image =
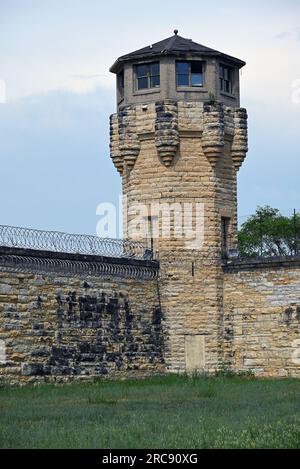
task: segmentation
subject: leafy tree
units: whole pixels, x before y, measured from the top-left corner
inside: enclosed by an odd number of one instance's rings
[[[238,240],[239,252],[241,257],[274,256],[288,256],[300,254],[300,214],[292,215],[291,217],[283,216],[278,209],[266,206],[264,207],[258,207],[255,214],[249,217],[247,221],[242,226],[238,234]]]

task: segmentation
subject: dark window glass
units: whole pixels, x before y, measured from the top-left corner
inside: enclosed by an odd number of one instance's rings
[[[234,72],[232,68],[224,65],[220,65],[220,90],[232,94],[233,90],[233,78]]]
[[[147,76],[148,70],[148,66],[146,65],[138,65],[136,68],[137,77],[142,77]]]
[[[137,65],[136,67],[137,89],[140,90],[151,88],[155,88],[160,86],[160,74],[159,65],[158,61],[153,63]]]
[[[202,74],[202,64],[203,63],[199,62],[193,61],[195,62],[191,62],[191,73],[194,74]]]
[[[189,86],[189,75],[177,75],[177,86]]]
[[[150,65],[150,71],[151,75],[159,75],[159,63],[154,63]]]
[[[202,62],[198,61],[188,61],[184,62],[176,62],[176,66],[177,86],[203,86],[203,66]]]
[[[189,63],[187,62],[177,62],[177,73],[180,74],[189,74]]]
[[[159,87],[160,85],[160,79],[159,75],[155,76],[152,76],[151,79],[151,88]]]
[[[202,74],[196,73],[195,73],[191,75],[191,85],[194,86],[202,86],[203,84]]]
[[[123,97],[124,95],[124,71],[121,71],[118,75],[118,88],[120,96]]]
[[[203,86],[203,77],[202,64],[203,63],[199,62],[194,61],[196,62],[191,62],[191,85],[194,86]]]
[[[138,78],[138,88],[139,90],[144,89],[145,89],[149,88],[148,83],[148,77],[140,77],[142,78]]]

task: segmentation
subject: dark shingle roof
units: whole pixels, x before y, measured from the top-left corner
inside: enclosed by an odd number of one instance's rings
[[[174,35],[161,41],[118,58],[109,71],[116,73],[123,62],[133,61],[142,58],[149,58],[164,55],[186,55],[184,54],[203,56],[218,56],[236,63],[240,67],[244,67],[245,62],[241,60],[215,50],[194,42],[190,39],[184,38],[175,33]]]

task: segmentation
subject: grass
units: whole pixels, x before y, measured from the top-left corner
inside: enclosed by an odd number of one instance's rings
[[[279,380],[258,380],[239,377],[203,377],[167,376],[135,381],[100,381],[88,384],[48,385],[20,388],[0,388],[0,448],[191,448],[300,448],[300,381],[291,379]]]

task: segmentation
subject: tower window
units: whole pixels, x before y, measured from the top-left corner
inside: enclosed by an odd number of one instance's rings
[[[136,65],[135,69],[137,84],[137,89],[140,90],[154,88],[160,88],[160,71],[158,62],[154,62],[152,63]]]
[[[148,248],[153,252],[155,247],[154,244],[154,240],[158,238],[159,229],[158,218],[159,217],[150,215],[145,218],[145,223],[147,243]]]
[[[203,87],[203,63],[199,61],[176,61],[176,78],[177,86],[196,87]]]
[[[227,256],[228,252],[229,242],[228,244],[229,238],[229,232],[230,218],[226,217],[222,217],[221,220],[221,236],[222,250],[223,256]]]
[[[124,71],[122,70],[117,76],[117,84],[120,97],[123,98],[124,96]]]
[[[224,65],[220,65],[220,90],[224,92],[232,94],[233,92],[233,80],[234,72],[233,68]]]

